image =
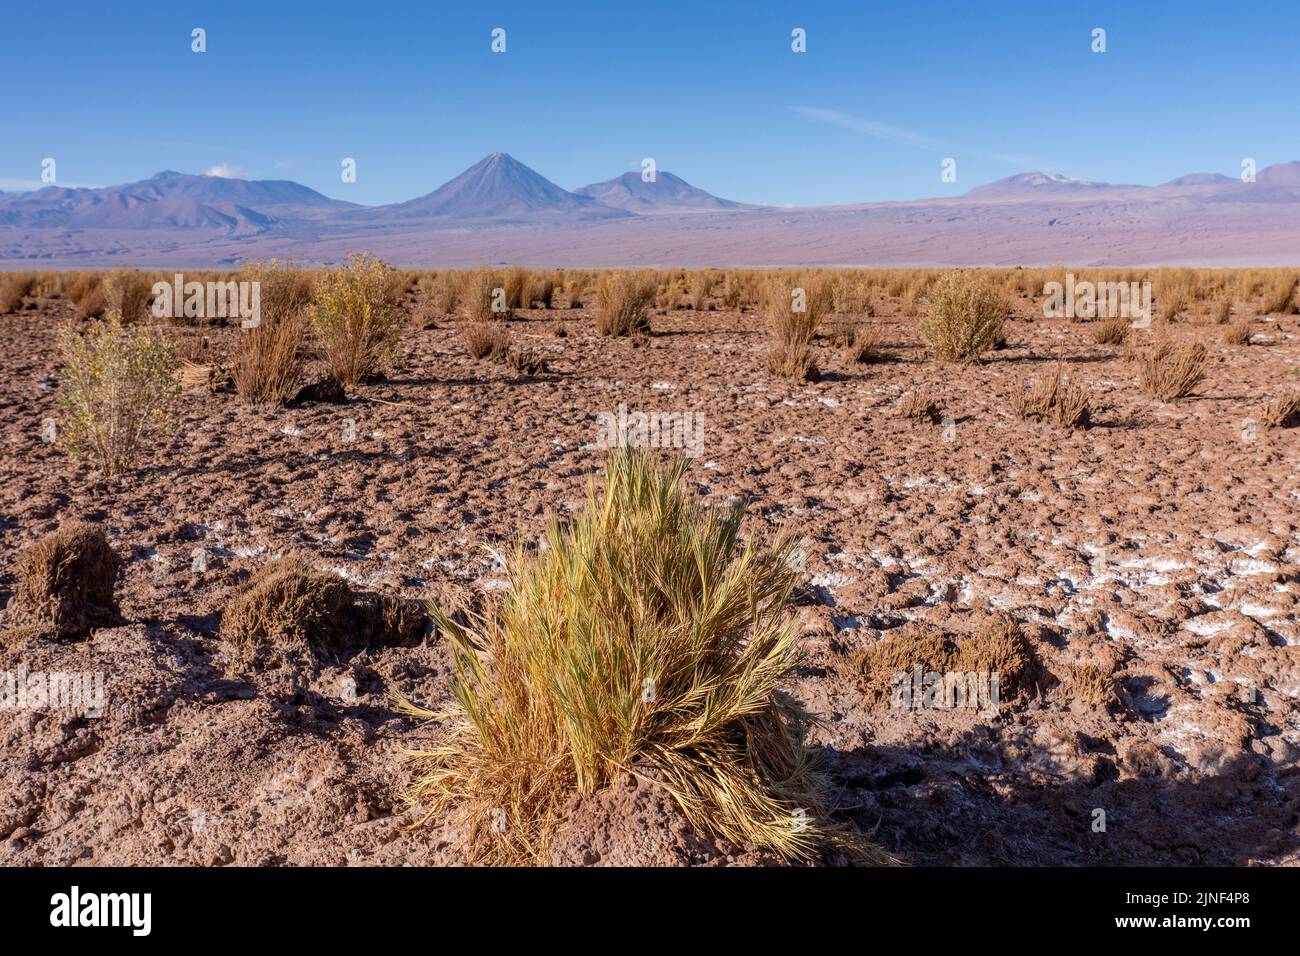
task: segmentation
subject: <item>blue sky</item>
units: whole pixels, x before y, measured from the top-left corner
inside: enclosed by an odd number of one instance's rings
[[[952,195],[988,181],[1031,169],[1114,182],[1158,183],[1195,170],[1238,175],[1243,156],[1268,164],[1300,158],[1300,61],[1290,48],[1300,29],[1300,3],[1267,1],[1244,6],[1195,0],[1107,3],[976,0],[767,3],[567,3],[316,2],[291,5],[269,2],[123,3],[11,3],[3,14],[7,82],[0,145],[0,189],[38,185],[42,158],[56,158],[60,184],[109,185],[141,179],[165,168],[201,173],[217,167],[252,178],[291,178],[335,197],[372,205],[422,196],[490,152],[506,151],[567,189],[639,169],[643,156],[714,194],[748,202],[807,205]],[[207,53],[190,52],[192,28],[207,29]],[[342,158],[357,160],[357,183],[340,182]],[[489,51],[494,27],[506,29],[506,54]],[[792,53],[790,31],[807,30],[807,53]],[[957,159],[957,182],[940,181],[943,158]],[[1107,52],[1091,52],[1093,28],[1106,29]]]

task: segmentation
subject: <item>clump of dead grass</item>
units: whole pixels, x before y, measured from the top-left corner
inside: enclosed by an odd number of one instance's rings
[[[1193,340],[1176,341],[1163,339],[1149,345],[1133,350],[1127,358],[1136,366],[1141,390],[1147,396],[1163,402],[1170,402],[1190,395],[1203,379],[1209,363],[1208,349],[1200,342]]]
[[[0,314],[4,314],[18,310],[24,297],[30,294],[36,284],[37,276],[34,272],[21,271],[0,274]]]
[[[596,292],[595,327],[598,334],[605,336],[625,336],[649,331],[648,310],[655,301],[656,287],[654,272],[619,271],[602,273],[597,283]]]
[[[1270,430],[1294,427],[1300,424],[1300,392],[1291,392],[1270,400],[1265,405],[1261,417],[1265,428]]]
[[[1129,338],[1131,326],[1129,319],[1120,315],[1114,315],[1106,318],[1099,323],[1094,332],[1094,343],[1102,345],[1123,345]]]
[[[812,344],[822,323],[833,305],[833,291],[830,281],[823,276],[809,274],[797,277],[778,273],[765,276],[761,287],[759,307],[768,328],[770,343],[766,358],[766,366],[771,375],[798,380],[815,380],[819,374],[813,355]]]
[[[92,628],[112,626],[121,621],[114,588],[122,563],[100,528],[84,523],[66,524],[31,545],[19,555],[16,569],[18,584],[13,610],[19,619],[53,629],[58,638],[86,637]]]
[[[958,639],[934,626],[921,624],[910,624],[861,651],[853,664],[862,677],[864,689],[877,698],[888,696],[898,674],[913,674],[919,666],[922,674],[957,672],[998,674],[999,698],[1023,698],[1035,689],[1041,666],[1033,649],[1017,624],[1006,615],[990,615],[974,633]]]
[[[356,644],[357,630],[353,593],[347,583],[338,575],[316,571],[303,556],[292,555],[272,560],[257,570],[225,605],[219,627],[219,637],[229,645],[233,669],[262,669],[281,666],[306,654],[317,658],[336,656]]]
[[[232,358],[231,374],[238,397],[246,404],[279,406],[287,403],[296,394],[302,370],[302,351],[307,329],[307,321],[301,312],[279,313],[267,308],[258,326],[242,330]]]
[[[1250,344],[1252,333],[1252,323],[1247,319],[1224,327],[1222,335],[1222,340],[1225,345],[1236,346],[1244,346]]]
[[[923,386],[917,384],[902,397],[897,407],[899,416],[914,421],[921,421],[937,425],[941,420],[941,413],[939,407],[927,389]]]
[[[1064,377],[1064,363],[1058,362],[1052,376],[1039,379],[1033,386],[1027,381],[1022,382],[1019,389],[1012,397],[1012,411],[1016,418],[1023,421],[1044,422],[1061,429],[1086,428],[1090,422],[1090,403],[1087,389],[1073,384]]]
[[[495,321],[467,321],[460,325],[458,331],[461,341],[470,355],[477,360],[488,358],[501,358],[508,353],[510,345],[510,337],[502,323]]]
[[[767,549],[752,539],[740,548],[741,509],[701,509],[683,488],[684,464],[661,468],[643,452],[624,448],[611,452],[603,490],[592,485],[587,508],[568,524],[551,523],[543,551],[517,547],[510,565],[511,588],[466,627],[436,607],[430,610],[456,655],[458,714],[441,716],[400,701],[407,711],[423,717],[452,717],[451,736],[435,749],[413,753],[417,775],[409,797],[431,817],[458,808],[468,822],[471,860],[496,862],[541,862],[566,797],[593,793],[624,772],[655,771],[693,826],[741,844],[750,844],[805,861],[830,844],[861,860],[885,860],[861,835],[827,822],[822,783],[804,738],[811,717],[779,689],[797,665],[795,631],[786,613],[797,580],[787,540]],[[806,828],[789,825],[798,810],[808,815]],[[492,826],[494,813],[505,812],[505,828]]]

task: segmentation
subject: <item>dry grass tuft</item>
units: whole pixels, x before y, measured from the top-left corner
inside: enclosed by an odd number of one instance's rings
[[[595,327],[598,334],[605,336],[625,336],[649,331],[648,310],[655,301],[656,287],[654,272],[622,272],[602,273],[597,283],[596,292]]]
[[[122,562],[110,546],[102,530],[90,524],[73,523],[64,525],[25,549],[18,557],[16,571],[19,583],[14,600],[14,610],[19,619],[52,628],[58,638],[77,638],[87,636],[92,628],[112,626],[120,622],[120,617],[114,591]]]
[[[1278,314],[1289,315],[1295,310],[1294,299],[1298,280],[1296,274],[1284,272],[1273,277],[1265,289],[1262,310],[1263,314]]]
[[[868,322],[862,321],[855,322],[841,320],[833,331],[832,342],[840,351],[845,361],[850,364],[865,364],[879,357],[880,353],[880,334],[876,326]]]
[[[918,666],[923,673],[972,672],[997,673],[1000,699],[1026,696],[1033,690],[1041,667],[1031,645],[1013,620],[1003,615],[989,616],[976,632],[957,641],[937,627],[921,624],[909,624],[860,652],[855,664],[862,676],[865,690],[878,697],[888,695],[897,674],[912,674]]]
[[[767,549],[752,540],[739,547],[742,510],[701,509],[683,487],[684,464],[661,469],[646,453],[621,448],[610,454],[603,491],[592,485],[587,509],[567,525],[551,522],[543,551],[518,546],[510,563],[511,588],[465,628],[435,607],[430,611],[455,652],[458,714],[441,716],[400,701],[411,714],[454,720],[450,737],[435,749],[412,754],[418,772],[409,797],[432,817],[455,809],[469,824],[469,856],[475,862],[543,862],[562,806],[573,792],[589,796],[623,773],[655,772],[694,827],[732,841],[774,850],[792,859],[808,860],[829,845],[861,861],[887,861],[861,834],[827,822],[823,786],[804,738],[811,717],[779,689],[797,666],[795,629],[786,612],[797,581],[788,540]],[[803,811],[807,827],[790,825]],[[492,826],[503,811],[505,828]]]
[[[32,272],[13,272],[0,275],[0,315],[18,310],[24,297],[30,294],[36,284],[37,278],[36,274]]]
[[[1086,428],[1090,421],[1090,403],[1087,389],[1074,385],[1064,378],[1064,365],[1059,361],[1052,375],[1041,379],[1032,386],[1026,381],[1022,383],[1019,390],[1012,398],[1012,409],[1016,418],[1024,421],[1045,422],[1061,429]]]
[[[924,386],[917,385],[907,392],[901,399],[897,407],[899,416],[914,421],[923,421],[932,424],[938,424],[942,417],[939,407]]]
[[[1292,392],[1270,400],[1265,404],[1262,414],[1262,421],[1266,429],[1278,429],[1294,427],[1300,424],[1300,393]]]
[[[278,314],[265,309],[263,318],[256,327],[242,330],[232,360],[232,375],[235,388],[240,400],[251,405],[284,405],[295,396],[302,371],[301,353],[308,323],[301,313]]]
[[[1136,365],[1141,389],[1147,396],[1163,402],[1170,402],[1190,395],[1203,378],[1209,362],[1208,351],[1202,343],[1192,340],[1177,342],[1163,340],[1132,352],[1128,357]]]
[[[459,326],[459,336],[468,353],[475,359],[500,358],[509,353],[510,337],[504,326],[499,321],[467,321]]]
[[[1110,710],[1118,706],[1120,702],[1112,675],[1103,668],[1095,664],[1081,664],[1068,667],[1065,682],[1072,700],[1088,709],[1097,710]]]
[[[978,359],[981,354],[993,348],[1000,339],[1008,309],[1006,302],[996,286],[988,277],[976,272],[957,270],[943,273],[934,282],[929,292],[929,312],[918,322],[918,330],[927,348],[942,361],[968,363]]]
[[[770,344],[766,359],[767,370],[773,375],[798,380],[815,380],[819,374],[813,357],[812,343],[824,319],[830,312],[833,302],[833,287],[824,276],[808,275],[795,277],[784,274],[771,274],[765,277],[760,292],[759,307],[768,327]]]
[[[354,599],[348,584],[336,574],[318,572],[302,556],[287,556],[273,560],[259,568],[227,603],[221,617],[218,636],[229,644],[235,668],[260,670],[280,666],[304,652],[316,657],[335,656],[354,646],[357,640],[357,622],[353,607]]]
[[[1123,345],[1129,338],[1131,326],[1130,320],[1122,316],[1115,315],[1106,318],[1098,324],[1094,333],[1094,340],[1097,345]]]
[[[1250,344],[1252,333],[1252,323],[1247,319],[1224,327],[1222,335],[1222,340],[1225,345],[1236,346],[1244,346]]]

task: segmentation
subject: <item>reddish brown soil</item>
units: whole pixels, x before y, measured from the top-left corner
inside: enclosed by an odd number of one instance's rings
[[[125,624],[67,644],[22,631],[2,632],[0,671],[103,671],[109,709],[98,719],[34,710],[0,710],[0,864],[444,864],[461,860],[462,833],[453,825],[410,830],[401,748],[425,745],[437,731],[396,713],[386,684],[431,708],[449,704],[448,655],[438,637],[321,664],[294,684],[226,676],[217,630],[223,605],[251,570],[286,550],[304,550],[363,590],[465,604],[502,581],[487,548],[542,531],[548,514],[571,512],[602,465],[595,415],[619,408],[704,413],[704,451],[691,468],[694,487],[706,503],[751,497],[750,533],[790,529],[806,538],[808,588],[797,611],[807,661],[789,690],[826,718],[814,737],[837,792],[839,811],[910,863],[1225,864],[1300,862],[1300,519],[1300,430],[1251,432],[1264,400],[1300,383],[1296,318],[1261,322],[1255,345],[1223,347],[1213,327],[1178,326],[1210,343],[1214,364],[1195,396],[1168,406],[1143,398],[1118,348],[1091,344],[1091,327],[1019,314],[1005,349],[966,369],[927,361],[906,319],[882,318],[887,361],[852,367],[820,343],[821,382],[791,385],[763,371],[764,334],[753,312],[656,313],[647,346],[595,337],[589,313],[535,311],[510,327],[517,342],[544,353],[551,372],[530,378],[466,356],[451,326],[411,331],[389,381],[366,386],[347,404],[307,404],[271,411],[244,408],[231,394],[187,393],[181,428],[137,474],[107,482],[40,437],[42,419],[55,413],[55,326],[70,314],[59,302],[2,318],[5,375],[0,380],[0,605],[13,598],[17,552],[70,518],[100,524],[126,563],[119,593]],[[987,717],[968,711],[899,711],[869,695],[855,667],[860,651],[911,620],[970,634],[992,610],[1019,620],[1043,668],[1034,691]],[[557,863],[763,863],[764,856],[695,835],[653,785],[622,780],[613,791],[574,803],[552,853]],[[1015,421],[1008,399],[1021,376],[1045,374],[1056,355],[1092,394],[1094,428],[1068,434]],[[1088,662],[1112,676],[1116,699],[1106,707],[1076,697],[1068,669]],[[915,423],[897,415],[900,395],[921,382],[931,389],[951,425]],[[206,573],[190,570],[197,547],[213,555]],[[356,443],[342,441],[345,419],[356,421]],[[1095,809],[1105,810],[1106,832],[1094,832]]]

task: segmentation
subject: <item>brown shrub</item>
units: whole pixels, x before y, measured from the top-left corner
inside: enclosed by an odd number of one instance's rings
[[[1163,402],[1170,402],[1190,395],[1203,378],[1208,365],[1208,351],[1202,343],[1190,340],[1181,342],[1164,340],[1132,352],[1128,358],[1136,365],[1141,389],[1147,396]]]
[[[1025,421],[1046,422],[1060,429],[1087,428],[1090,418],[1090,407],[1087,389],[1076,386],[1065,379],[1063,363],[1058,362],[1053,374],[1049,377],[1042,378],[1032,386],[1026,381],[1022,382],[1019,389],[1012,397],[1012,409],[1017,419]]]
[[[509,349],[510,339],[505,327],[498,321],[468,321],[461,324],[458,331],[463,345],[471,356],[476,359],[504,357]]]
[[[325,271],[317,282],[315,304],[312,322],[323,360],[331,377],[346,390],[379,374],[397,353],[399,337],[405,324],[405,317],[397,306],[395,277],[402,275],[378,259],[367,256],[354,256],[339,268]]]
[[[277,314],[266,310],[260,323],[255,327],[243,330],[233,355],[231,372],[237,394],[242,401],[251,405],[285,405],[296,393],[302,369],[301,352],[307,326],[306,318],[300,313]]]
[[[0,314],[4,314],[18,310],[23,298],[31,292],[36,283],[36,274],[32,272],[13,272],[0,274]]]
[[[1250,320],[1244,320],[1227,326],[1223,331],[1222,340],[1225,345],[1236,346],[1249,345],[1252,333],[1252,326]]]
[[[317,572],[303,556],[287,556],[273,560],[259,568],[225,605],[219,627],[219,637],[230,645],[232,659],[240,669],[246,667],[257,670],[280,665],[304,652],[318,658],[338,655],[355,645],[358,637],[353,595],[347,583],[336,574]]]
[[[1107,318],[1098,324],[1094,333],[1094,341],[1101,345],[1123,345],[1129,337],[1131,325],[1129,320],[1123,316],[1115,315]]]
[[[1262,308],[1263,314],[1279,314],[1290,315],[1294,310],[1293,301],[1298,278],[1295,273],[1283,273],[1273,277],[1271,281],[1266,288]]]
[[[13,608],[18,619],[50,627],[59,638],[85,637],[93,627],[107,627],[119,623],[120,617],[115,595],[115,585],[122,563],[109,544],[102,530],[90,524],[73,523],[65,525],[31,545],[18,556],[16,571],[19,582]]]
[[[831,336],[832,344],[839,349],[846,362],[850,364],[861,364],[870,362],[879,356],[880,336],[877,327],[868,322],[842,319],[836,323]]]
[[[1066,683],[1071,699],[1086,708],[1096,710],[1112,710],[1120,703],[1112,675],[1103,668],[1095,664],[1069,665],[1067,672]]]
[[[924,386],[916,385],[902,397],[897,407],[899,416],[914,421],[923,421],[933,424],[938,424],[941,420],[941,413],[937,404],[932,398]]]
[[[122,323],[129,324],[144,321],[148,318],[148,306],[152,297],[153,283],[148,275],[134,270],[121,270],[109,274],[104,281],[104,287],[107,300],[107,308],[119,312]]]
[[[510,348],[505,352],[504,361],[507,366],[518,373],[526,375],[534,375],[543,374],[548,371],[548,366],[544,359],[531,350]]]
[[[1265,404],[1262,414],[1262,420],[1265,428],[1270,429],[1290,428],[1300,424],[1300,393],[1292,392],[1273,399]]]
[[[655,301],[656,285],[653,271],[620,271],[602,273],[597,283],[596,294],[595,326],[597,333],[603,336],[623,336],[649,331],[648,310]]]
[[[762,287],[759,308],[768,327],[770,344],[766,359],[766,367],[771,374],[798,380],[814,380],[818,374],[812,351],[812,343],[833,302],[833,288],[826,277],[808,274],[797,278],[786,274],[772,274],[765,277]]]
[[[466,273],[462,276],[458,299],[458,305],[462,319],[466,324],[473,324],[509,320],[513,313],[508,304],[507,293],[498,276],[493,270],[483,267]]]

